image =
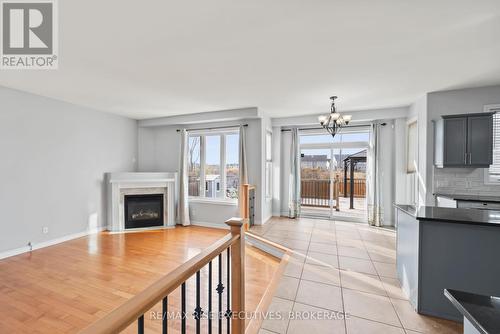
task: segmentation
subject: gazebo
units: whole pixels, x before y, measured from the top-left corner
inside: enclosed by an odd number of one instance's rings
[[[360,162],[367,162],[367,148],[361,151],[348,156],[343,160],[344,164],[344,197],[347,197],[347,172],[349,168],[350,184],[350,209],[354,209],[354,169],[356,165]]]

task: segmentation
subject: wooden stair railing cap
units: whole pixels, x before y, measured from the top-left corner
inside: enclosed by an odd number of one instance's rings
[[[233,217],[231,218],[224,223],[232,227],[235,226],[233,227],[243,226],[244,222],[245,224],[245,220],[246,219],[242,218]]]

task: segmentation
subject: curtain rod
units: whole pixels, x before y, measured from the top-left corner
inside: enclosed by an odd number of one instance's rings
[[[242,125],[225,126],[211,127],[205,128],[187,129],[185,129],[189,132],[190,131],[212,130],[219,129],[231,128],[235,128],[241,126],[248,127],[248,124],[240,124]],[[179,132],[182,130],[180,129],[175,130],[178,132]]]
[[[312,127],[308,128],[299,128],[298,130],[302,131],[307,130],[318,130],[325,129],[322,127]],[[371,125],[353,125],[344,127],[342,128],[349,128],[364,127],[368,127]],[[293,129],[289,128],[286,128],[281,130],[283,132],[291,131]],[[385,125],[384,123],[383,125]]]

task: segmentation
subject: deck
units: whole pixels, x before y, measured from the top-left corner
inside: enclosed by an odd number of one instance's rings
[[[363,221],[363,222],[367,220],[366,209],[366,198],[354,198],[354,209],[349,209],[350,203],[350,199],[343,197],[339,197],[339,211],[333,210],[333,219],[344,219],[356,221]],[[330,207],[319,207],[302,205],[301,210],[301,216],[307,216],[325,218],[329,218],[330,212]]]

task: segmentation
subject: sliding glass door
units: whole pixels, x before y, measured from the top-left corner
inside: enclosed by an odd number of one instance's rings
[[[332,204],[333,196],[331,179],[332,177],[332,149],[301,149],[301,202],[302,214],[306,215],[315,213],[320,216],[331,217],[332,213]]]
[[[329,134],[319,133],[302,133],[300,137],[301,157],[301,215],[306,216],[312,216],[322,218],[351,220],[358,221],[366,221],[366,157],[369,137],[368,128],[360,130],[347,132],[337,135],[333,139]]]

